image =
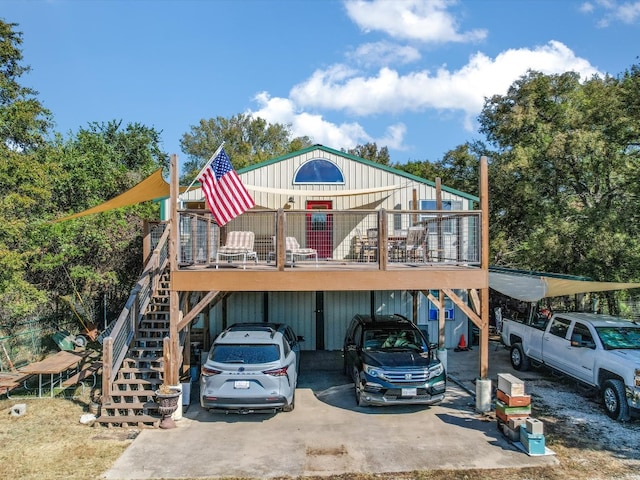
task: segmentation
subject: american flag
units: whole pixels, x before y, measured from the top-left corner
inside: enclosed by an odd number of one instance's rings
[[[232,166],[224,149],[220,149],[219,153],[211,160],[198,177],[201,184],[208,207],[212,213],[219,226],[224,225],[247,210],[253,207],[255,203]]]

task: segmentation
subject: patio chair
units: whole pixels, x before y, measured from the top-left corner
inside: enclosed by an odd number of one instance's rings
[[[285,260],[292,268],[294,265],[297,257],[304,258],[308,258],[312,257],[315,258],[316,268],[318,267],[318,259],[317,250],[312,248],[302,248],[295,237],[285,237]],[[268,253],[267,259],[267,263],[276,258],[276,237],[272,236],[274,250]]]
[[[226,242],[224,246],[219,247],[216,256],[216,270],[220,261],[220,257],[226,258],[228,262],[231,262],[233,258],[242,258],[243,264],[243,269],[246,269],[246,259],[254,259],[257,265],[257,254],[254,250],[254,242],[255,236],[254,232],[248,231],[232,231],[227,234]]]
[[[317,250],[312,248],[302,248],[299,243],[295,237],[285,237],[285,243],[286,255],[290,259],[292,266],[295,262],[297,258],[315,258],[316,268],[318,267],[318,257]]]
[[[375,238],[371,244],[369,236],[370,235],[364,236],[359,229],[355,230],[359,245],[360,250],[359,253],[359,262],[372,262],[376,261],[377,255],[377,229],[376,231]]]
[[[420,261],[425,262],[427,257],[427,252],[425,242],[425,229],[421,226],[414,227],[410,227],[407,234],[407,240],[404,246],[404,257],[409,261]]]

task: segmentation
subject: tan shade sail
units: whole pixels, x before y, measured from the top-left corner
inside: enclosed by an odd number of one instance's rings
[[[162,167],[151,175],[130,189],[108,201],[84,211],[65,217],[55,220],[54,223],[68,220],[92,214],[103,212],[114,209],[132,205],[160,198],[167,197],[170,195],[170,185],[162,178]]]
[[[364,189],[342,190],[306,190],[284,189],[280,189],[251,185],[244,185],[248,190],[272,194],[283,195],[311,196],[316,197],[329,197],[352,196],[357,196],[366,195],[395,190],[402,188],[402,185],[394,185],[383,187],[379,187]]]
[[[541,275],[527,275],[519,273],[489,272],[489,283],[491,288],[510,297],[527,302],[534,302],[544,298],[586,293],[640,288],[640,283],[601,282],[582,280],[559,278]]]

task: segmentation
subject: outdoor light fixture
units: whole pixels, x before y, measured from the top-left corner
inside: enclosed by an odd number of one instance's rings
[[[288,203],[293,204],[295,203],[294,197],[292,196],[290,196],[288,200]]]

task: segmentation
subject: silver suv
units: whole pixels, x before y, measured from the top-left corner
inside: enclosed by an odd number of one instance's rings
[[[295,401],[295,392],[299,370],[300,342],[302,338],[295,335],[290,327],[284,324],[264,323],[240,323],[229,327],[216,338],[205,363],[201,366],[200,387],[200,402],[202,407],[208,409],[219,409],[241,413],[248,413],[256,411],[293,411]]]

